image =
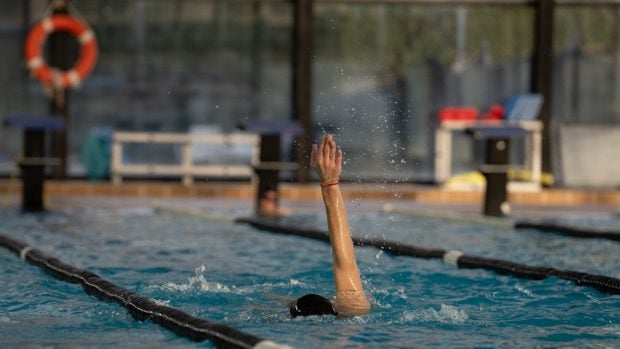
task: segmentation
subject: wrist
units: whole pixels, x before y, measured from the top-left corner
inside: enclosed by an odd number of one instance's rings
[[[331,187],[335,187],[339,185],[339,181],[337,180],[333,180],[335,181],[327,181],[321,182],[321,184],[320,185],[322,189],[330,188]]]

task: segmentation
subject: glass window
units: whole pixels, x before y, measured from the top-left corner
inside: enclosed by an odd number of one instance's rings
[[[223,132],[229,132],[248,119],[287,120],[291,117],[290,97],[291,5],[286,3],[264,3],[192,0],[177,1],[161,0],[105,0],[72,3],[95,31],[100,49],[97,65],[80,89],[71,92],[70,99],[69,149],[72,174],[80,173],[79,153],[89,132],[96,128],[107,127],[117,130],[183,132],[206,125]],[[49,102],[37,81],[29,80],[21,53],[23,38],[21,18],[21,0],[2,1],[3,16],[10,18],[0,35],[3,52],[14,52],[1,57],[3,66],[15,68],[2,70],[0,77],[3,85],[11,83],[10,94],[3,94],[2,115],[9,113],[46,113]],[[48,0],[32,0],[29,16],[33,22],[40,19],[48,4]],[[6,142],[6,148],[21,144],[17,138]],[[0,153],[5,146],[4,139],[0,145]],[[7,153],[16,153],[16,149],[8,149]]]
[[[433,171],[433,147],[438,109],[448,106],[474,106],[483,112],[492,104],[505,102],[511,95],[529,91],[530,60],[533,43],[533,9],[523,6],[473,6],[469,7],[380,4],[373,5],[329,4],[321,2],[315,5],[315,14],[314,109],[315,133],[334,132],[339,135],[347,154],[347,174],[358,180],[385,178],[396,180],[431,179]],[[475,155],[469,137],[456,136],[454,149],[455,171],[474,170]]]
[[[555,14],[554,37],[554,92],[553,115],[554,119],[561,122],[620,123],[620,6],[558,6]]]

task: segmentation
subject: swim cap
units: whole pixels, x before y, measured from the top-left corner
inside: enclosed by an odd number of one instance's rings
[[[316,294],[309,294],[299,298],[290,304],[290,313],[292,317],[300,316],[319,315],[337,315],[330,300],[326,298]]]

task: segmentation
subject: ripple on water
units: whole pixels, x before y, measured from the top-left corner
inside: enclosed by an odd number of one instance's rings
[[[11,236],[21,239],[66,262],[92,271],[120,286],[144,295],[161,304],[175,307],[196,316],[208,318],[263,337],[291,344],[299,348],[370,348],[433,347],[545,347],[566,346],[615,347],[620,340],[620,299],[555,278],[536,281],[518,279],[482,270],[461,269],[436,261],[393,256],[373,248],[357,248],[358,263],[373,307],[369,316],[344,319],[329,316],[291,319],[288,313],[288,305],[292,299],[310,292],[331,296],[334,292],[329,245],[322,242],[264,233],[245,226],[217,223],[171,214],[155,214],[149,208],[133,209],[74,209],[37,217],[19,216],[17,212],[0,211],[0,219]],[[16,258],[14,254],[0,251],[0,325],[0,348],[30,333],[33,343],[46,344],[52,339],[57,347],[161,346],[196,347],[195,343],[181,339],[149,322],[136,322],[116,303],[99,301],[83,292],[81,286],[61,282]],[[618,272],[617,242],[581,241],[577,244],[565,238],[531,232],[515,233],[509,230],[374,213],[351,216],[358,234],[433,247],[458,249],[473,254],[500,257],[530,264],[551,263],[582,271]],[[320,214],[291,219],[298,225],[324,229],[325,217]]]

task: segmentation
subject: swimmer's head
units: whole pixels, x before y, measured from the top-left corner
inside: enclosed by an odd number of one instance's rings
[[[290,313],[292,317],[300,316],[319,315],[337,315],[335,310],[331,301],[326,298],[316,294],[309,294],[299,298],[290,304]]]
[[[278,193],[274,190],[268,190],[264,192],[263,197],[263,198],[268,200],[275,201],[278,199]]]

